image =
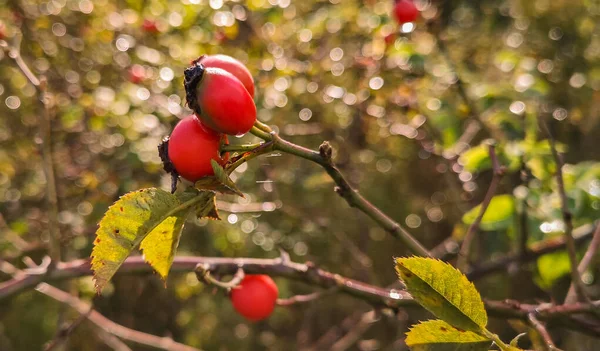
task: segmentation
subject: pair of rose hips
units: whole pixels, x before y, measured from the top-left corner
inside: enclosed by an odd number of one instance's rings
[[[227,135],[241,135],[247,133],[252,127],[256,120],[256,107],[253,100],[254,94],[254,84],[252,76],[247,68],[239,61],[229,56],[223,55],[203,56],[192,62],[192,66],[185,70],[185,84],[187,104],[193,110],[195,114],[182,119],[173,130],[168,142],[168,157],[178,175],[192,182],[206,176],[210,176],[214,174],[211,164],[211,159],[223,164],[228,160],[228,155],[221,156],[220,147],[223,143],[227,143]]]

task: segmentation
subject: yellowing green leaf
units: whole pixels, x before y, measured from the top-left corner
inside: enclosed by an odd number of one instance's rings
[[[551,253],[542,256],[537,259],[537,272],[539,276],[535,281],[537,285],[544,289],[547,289],[551,287],[561,278],[569,274],[570,272],[570,261],[567,252],[563,251]]]
[[[151,231],[141,242],[140,248],[143,252],[145,261],[149,263],[163,279],[166,279],[174,258],[175,253],[178,246],[181,234],[189,210],[183,211],[174,216],[168,217]]]
[[[487,325],[487,316],[483,302],[478,292],[472,283],[460,272],[450,265],[435,259],[418,257],[396,258],[396,270],[399,276],[405,283],[409,292],[417,302],[437,317],[461,329],[479,332]]]
[[[412,326],[410,330],[407,334],[406,343],[410,350],[415,351],[487,351],[491,345],[492,341],[486,337],[469,331],[458,329],[441,320],[431,320]]]
[[[154,268],[165,278],[168,272],[179,238],[181,228],[191,206],[180,206],[194,197],[194,193],[186,192],[175,194],[171,194],[160,189],[151,188],[129,193],[123,196],[109,208],[100,222],[97,232],[92,253],[92,268],[98,293],[112,277],[124,261],[130,254],[148,235],[152,234],[149,240],[144,243],[145,257]]]
[[[512,195],[498,195],[493,197],[480,223],[480,228],[487,231],[507,229],[513,222],[513,218],[515,211],[515,203]],[[462,219],[465,224],[469,225],[473,223],[478,216],[481,209],[481,205],[477,205],[477,206],[465,213]]]
[[[465,170],[472,173],[476,172],[480,172],[484,170],[492,168],[492,164],[489,155],[489,146],[482,144],[465,151],[459,158],[459,163],[463,166]]]

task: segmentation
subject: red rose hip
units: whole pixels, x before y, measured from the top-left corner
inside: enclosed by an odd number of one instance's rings
[[[395,3],[394,9],[394,15],[398,23],[401,24],[414,21],[417,19],[419,12],[413,2],[409,0],[400,0]]]
[[[169,139],[168,146],[168,156],[175,169],[179,175],[188,180],[194,182],[202,177],[214,175],[211,163],[213,159],[222,164],[226,161],[220,157],[220,146],[221,142],[225,136],[210,129],[201,124],[196,116],[192,115],[181,120],[174,128]]]
[[[241,82],[232,74],[220,68],[207,67],[195,61],[192,66],[185,70],[185,83],[187,104],[196,114],[206,126],[218,132],[233,135],[239,135],[247,133],[252,127],[256,120],[256,107],[250,94]]]
[[[274,309],[278,295],[278,288],[272,279],[266,275],[246,275],[238,287],[232,289],[230,297],[234,308],[239,314],[252,321],[257,321],[265,319],[271,314]]]
[[[220,54],[218,55],[206,55],[199,58],[197,63],[200,63],[206,67],[211,67],[220,68],[234,75],[244,86],[253,99],[254,97],[255,89],[253,77],[250,72],[243,63],[232,57]]]

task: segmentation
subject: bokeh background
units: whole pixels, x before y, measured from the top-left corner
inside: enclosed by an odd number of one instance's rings
[[[325,139],[333,144],[335,161],[362,194],[403,225],[430,249],[445,241],[444,251],[456,252],[456,241],[464,235],[470,218],[462,216],[481,201],[492,176],[484,139],[494,138],[508,173],[484,224],[472,258],[476,264],[517,250],[521,229],[527,227],[529,244],[560,235],[564,229],[553,175],[555,168],[545,136],[538,127],[537,118],[545,119],[565,152],[565,175],[576,227],[600,218],[600,2],[589,0],[545,0],[415,1],[421,12],[418,22],[399,26],[391,16],[393,0],[153,0],[143,1],[121,0],[0,0],[0,36],[12,46],[20,36],[22,57],[37,75],[47,76],[59,199],[59,218],[64,261],[89,257],[97,224],[109,205],[124,193],[146,187],[169,187],[170,179],[162,169],[156,146],[189,111],[184,105],[183,70],[198,55],[224,53],[243,61],[255,77],[258,118],[277,129],[285,139],[315,149]],[[409,254],[403,245],[333,193],[333,181],[317,166],[289,155],[270,155],[252,161],[232,174],[246,198],[218,197],[223,221],[188,220],[179,249],[179,255],[273,258],[284,248],[296,262],[313,261],[321,268],[384,287],[396,281],[391,257]],[[165,285],[156,275],[118,275],[101,295],[96,297],[90,277],[67,282],[61,287],[91,302],[103,315],[123,325],[208,350],[285,350],[296,349],[403,350],[403,336],[410,324],[430,317],[423,312],[383,314],[365,324],[365,314],[373,308],[366,303],[337,293],[309,303],[277,308],[271,319],[251,324],[235,313],[224,293],[198,283],[193,274],[172,274]],[[38,126],[39,107],[35,91],[4,51],[0,51],[0,258],[21,266],[24,255],[39,261],[46,253],[48,222]],[[33,290],[0,302],[0,350],[37,350],[54,337],[60,325],[69,325],[78,314]],[[562,299],[568,287],[568,259],[561,251],[507,272],[486,276],[476,283],[485,298],[514,298],[530,302]],[[64,350],[106,350],[93,325],[85,322],[71,333]],[[567,350],[593,350],[593,338],[553,329],[558,344]],[[316,288],[277,278],[282,298],[313,292]],[[494,320],[490,328],[509,341],[519,329],[504,320]],[[458,140],[465,131],[478,129],[471,112],[478,113],[485,126],[474,135],[469,147]],[[598,298],[597,263],[582,277]],[[335,344],[360,327],[356,340],[348,345]],[[464,101],[456,85],[461,81],[471,103]],[[249,135],[233,142],[256,141]],[[456,162],[452,156],[468,148]]]

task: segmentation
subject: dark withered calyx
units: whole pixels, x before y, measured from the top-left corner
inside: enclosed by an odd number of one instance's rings
[[[166,172],[170,174],[172,179],[171,188],[171,193],[175,192],[179,175],[169,157],[168,152],[169,136],[163,138],[162,142],[158,146],[158,152],[160,157],[163,164],[163,168]]]
[[[204,56],[204,55],[191,62],[191,66],[185,69],[184,74],[184,86],[186,93],[186,100],[187,106],[191,109],[198,115],[200,115],[201,111],[197,101],[196,90],[197,86],[203,75],[205,68],[200,62]]]

